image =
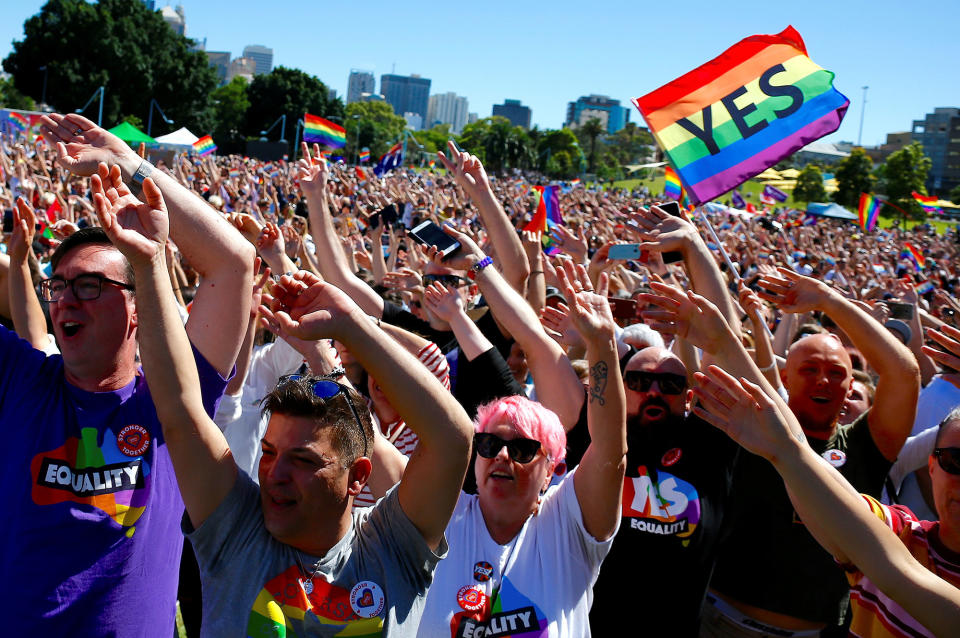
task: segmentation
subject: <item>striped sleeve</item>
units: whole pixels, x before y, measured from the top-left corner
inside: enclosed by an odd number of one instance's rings
[[[900,537],[904,530],[910,528],[919,521],[912,511],[905,507],[900,505],[889,506],[881,503],[876,499],[871,496],[865,494],[861,494],[870,508],[872,513],[885,523],[889,529]]]
[[[434,342],[429,342],[419,351],[417,357],[440,382],[448,391],[450,388],[449,369],[449,364],[438,346]]]

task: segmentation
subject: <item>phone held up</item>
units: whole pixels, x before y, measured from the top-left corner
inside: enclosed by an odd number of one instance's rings
[[[426,221],[407,232],[410,237],[425,247],[436,246],[445,258],[449,257],[459,251],[461,247],[460,243],[452,238],[443,231],[442,228],[432,221]]]

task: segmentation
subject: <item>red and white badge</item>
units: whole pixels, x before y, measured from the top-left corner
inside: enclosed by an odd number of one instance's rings
[[[836,468],[838,468],[844,465],[847,459],[846,454],[840,450],[832,449],[824,452],[822,456],[829,464]]]
[[[151,438],[149,433],[144,427],[134,424],[130,424],[121,429],[117,436],[117,444],[120,451],[127,456],[132,457],[138,457],[143,455],[149,448]]]
[[[473,612],[481,609],[485,606],[487,599],[487,595],[482,591],[476,587],[472,586],[465,586],[460,588],[457,594],[457,602],[462,609]]]
[[[350,593],[350,604],[353,611],[359,616],[365,618],[372,618],[380,615],[384,608],[385,600],[385,596],[381,587],[372,581],[359,581],[352,589]]]
[[[682,449],[675,447],[665,452],[661,459],[661,463],[664,467],[668,467],[673,465],[679,461],[682,455]]]

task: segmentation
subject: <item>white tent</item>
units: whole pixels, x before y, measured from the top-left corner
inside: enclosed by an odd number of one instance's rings
[[[157,143],[162,146],[173,147],[188,147],[198,140],[199,138],[191,132],[185,127],[166,135],[162,136],[156,138]]]

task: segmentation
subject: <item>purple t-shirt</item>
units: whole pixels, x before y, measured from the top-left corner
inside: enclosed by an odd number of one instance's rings
[[[4,609],[4,633],[11,635],[172,636],[182,538],[179,526],[183,505],[168,452],[147,384],[141,373],[122,390],[94,394],[80,390],[66,382],[62,357],[45,355],[0,326],[0,480],[8,501],[0,531],[0,609]],[[206,412],[212,415],[227,383],[194,348]]]

